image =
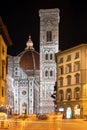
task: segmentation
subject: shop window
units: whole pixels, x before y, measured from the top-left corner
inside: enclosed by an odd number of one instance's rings
[[[71,107],[67,107],[66,114],[66,118],[68,119],[72,118],[72,111]]]
[[[79,104],[77,104],[76,106],[75,104],[74,111],[75,118],[80,118],[80,113],[81,115],[80,111],[81,109]]]

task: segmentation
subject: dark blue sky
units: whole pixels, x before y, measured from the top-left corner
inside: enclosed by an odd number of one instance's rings
[[[30,0],[26,2],[26,0],[24,2],[23,0],[21,1],[20,2],[15,0],[8,2],[4,0],[3,1],[0,7],[0,14],[5,25],[6,25],[10,36],[13,44],[13,46],[9,47],[8,50],[8,54],[12,55],[16,55],[22,51],[23,51],[26,45],[26,43],[28,39],[29,34],[31,35],[35,50],[39,52],[39,9],[55,8],[59,8],[60,10],[60,15],[59,34],[59,42],[60,50],[64,50],[79,44],[82,43],[87,43],[87,5],[85,1],[85,0],[44,0]]]

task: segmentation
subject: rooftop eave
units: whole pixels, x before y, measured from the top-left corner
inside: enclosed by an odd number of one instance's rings
[[[0,15],[0,33],[2,36],[4,40],[7,45],[7,46],[11,46],[12,44],[12,42],[8,32],[7,28],[4,24]]]

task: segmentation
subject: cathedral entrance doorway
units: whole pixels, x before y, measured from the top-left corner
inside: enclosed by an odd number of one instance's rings
[[[27,105],[28,104],[24,103],[22,105],[22,114],[27,114]]]

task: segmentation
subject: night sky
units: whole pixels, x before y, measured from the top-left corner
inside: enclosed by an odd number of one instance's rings
[[[5,25],[6,25],[10,36],[13,44],[12,46],[8,48],[8,54],[12,55],[16,55],[23,51],[26,46],[26,43],[28,40],[29,35],[31,35],[35,50],[39,52],[39,34],[40,36],[39,29],[40,24],[39,26],[40,21],[39,16],[39,9],[59,8],[60,10],[60,15],[59,34],[59,48],[60,50],[64,50],[74,46],[78,45],[82,43],[87,43],[87,5],[85,1],[85,0],[44,0],[28,0],[27,2],[22,0],[23,1],[18,1],[14,0],[10,2],[3,0],[3,1],[0,5],[0,14]]]

